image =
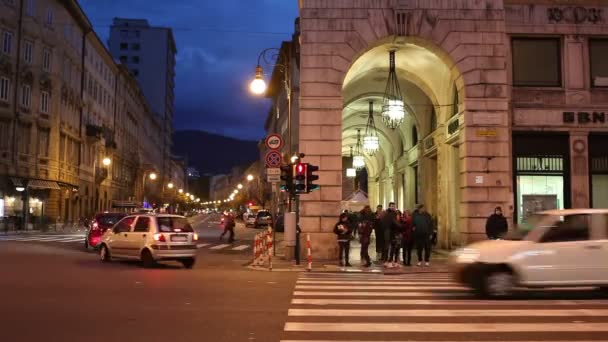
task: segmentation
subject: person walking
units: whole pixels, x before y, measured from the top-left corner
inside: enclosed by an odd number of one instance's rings
[[[411,256],[414,245],[413,234],[413,229],[411,212],[409,210],[405,210],[401,219],[401,223],[403,232],[402,238],[403,258],[403,266],[411,266]]]
[[[391,243],[390,250],[388,267],[391,268],[397,267],[399,266],[398,262],[401,248],[402,247],[403,231],[403,226],[401,223],[402,216],[401,212],[397,210],[396,213],[396,224],[392,225],[391,234]]]
[[[368,249],[371,241],[371,234],[373,230],[374,226],[375,216],[371,209],[372,208],[368,205],[364,207],[360,213],[360,221],[358,227],[359,238],[361,245],[361,262],[365,262],[364,267],[371,267],[371,260]]]
[[[375,246],[377,263],[381,264],[385,261],[382,257],[382,252],[384,248],[384,233],[382,227],[381,221],[384,214],[383,207],[382,205],[378,205],[376,209],[375,215],[374,226],[374,233],[376,240],[376,244]]]
[[[339,247],[339,266],[345,266],[350,267],[352,266],[349,262],[350,242],[352,231],[348,217],[348,214],[342,213],[340,216],[339,221],[334,228],[334,232],[337,236],[337,239]]]
[[[424,204],[419,204],[412,218],[414,242],[416,247],[418,261],[417,266],[422,266],[422,261],[424,260],[425,266],[430,266],[431,245],[434,232],[433,222],[430,214],[426,210]],[[423,258],[423,252],[424,254],[424,259]]]
[[[489,240],[495,240],[501,238],[508,230],[508,225],[506,217],[503,216],[502,209],[499,205],[495,209],[493,214],[488,217],[486,224],[486,234]]]
[[[229,232],[229,236],[228,241],[230,243],[234,242],[234,237],[235,233],[234,232],[235,224],[235,220],[232,214],[228,213],[224,215],[224,230],[220,237],[220,240],[222,240],[225,234]]]
[[[385,266],[389,267],[389,253],[391,245],[391,236],[394,231],[395,227],[397,224],[396,216],[397,218],[396,206],[394,202],[390,202],[388,208],[382,217],[381,222],[382,230],[384,235],[383,239],[384,243],[382,251],[382,258],[385,263]]]

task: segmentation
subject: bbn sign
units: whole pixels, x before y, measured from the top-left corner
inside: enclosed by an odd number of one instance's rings
[[[273,150],[278,150],[282,148],[283,146],[283,140],[280,134],[270,134],[266,139],[265,144],[268,149]]]

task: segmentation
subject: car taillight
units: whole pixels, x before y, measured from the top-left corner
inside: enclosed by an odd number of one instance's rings
[[[159,233],[155,234],[154,235],[154,240],[160,242],[166,242],[165,236],[162,234],[157,234]]]
[[[199,237],[197,233],[194,233],[193,236],[193,240],[196,241],[197,241]]]
[[[93,230],[97,230],[99,226],[97,222],[94,222],[92,226]]]

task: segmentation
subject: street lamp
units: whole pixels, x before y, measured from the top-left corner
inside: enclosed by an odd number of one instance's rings
[[[250,174],[249,174],[247,177],[247,181],[251,182],[252,180],[253,182],[254,176]]]
[[[238,194],[239,190],[237,189],[236,188],[233,192],[234,194]]]
[[[186,197],[190,197],[190,193],[186,193],[185,195]]]
[[[181,195],[183,193],[183,189],[180,188],[178,191]]]
[[[149,175],[149,178],[152,180],[156,180],[157,178],[157,174],[155,172],[151,172]]]
[[[190,199],[193,200],[195,199],[195,196],[194,195],[190,195]]]
[[[167,186],[169,189],[173,189],[174,185],[171,181],[170,184],[169,182]]]
[[[22,192],[26,189],[24,188],[26,187],[18,186],[15,188],[17,190],[15,191]]]
[[[111,159],[108,157],[104,157],[102,161],[102,164],[105,166],[109,166],[111,163]]]
[[[266,91],[267,87],[266,83],[263,78],[262,74],[263,70],[261,66],[260,66],[258,61],[258,64],[256,68],[256,74],[254,79],[250,84],[250,90],[253,94],[257,95],[261,95],[262,94]]]
[[[241,190],[243,187],[243,185],[242,184],[238,184],[237,187],[237,189]]]

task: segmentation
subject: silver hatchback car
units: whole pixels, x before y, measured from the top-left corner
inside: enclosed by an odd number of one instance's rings
[[[195,262],[197,249],[196,244],[198,237],[186,218],[182,216],[165,214],[135,214],[124,218],[102,236],[100,244],[100,256],[102,261],[108,262],[114,259],[131,259],[140,260],[144,267],[150,267],[160,260],[178,260],[187,268],[192,268]]]

